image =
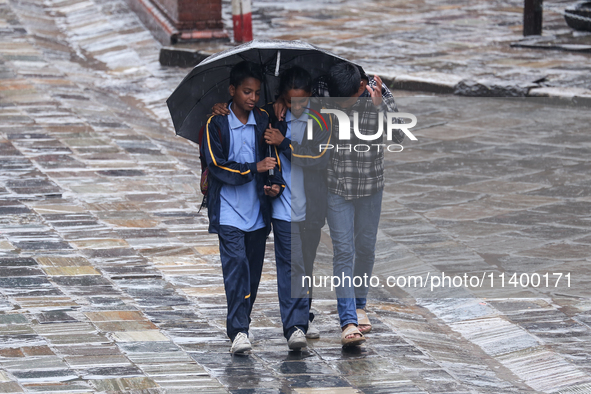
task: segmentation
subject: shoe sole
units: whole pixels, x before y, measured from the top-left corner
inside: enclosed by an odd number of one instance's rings
[[[350,340],[350,341],[346,343],[342,343],[342,347],[349,347],[358,346],[364,343],[365,343],[366,339],[364,338],[359,338],[355,340]]]
[[[249,353],[252,349],[246,349],[244,350],[231,351],[232,356],[233,355],[244,355]]]
[[[233,354],[243,354],[252,350],[252,348],[251,346],[247,346],[247,347],[240,348],[233,350],[231,348],[230,352]]]
[[[306,338],[309,339],[318,339],[320,338],[320,334],[306,334]]]
[[[307,346],[307,342],[304,340],[296,342],[295,342],[291,344],[288,343],[288,346],[290,350],[299,350],[302,348],[308,347]]]

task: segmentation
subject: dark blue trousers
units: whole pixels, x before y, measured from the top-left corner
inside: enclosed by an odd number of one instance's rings
[[[300,223],[293,223],[281,220],[273,219],[274,242],[277,272],[278,295],[279,299],[281,316],[285,338],[289,338],[296,326],[306,332],[308,327],[309,311],[308,286],[302,284],[302,279],[305,274],[303,257],[302,252],[302,244],[300,236]]]
[[[233,341],[236,335],[240,332],[248,333],[252,308],[255,301],[262,271],[268,229],[264,228],[250,232],[246,232],[231,226],[221,225],[218,233],[221,259],[227,303],[227,335]]]
[[[300,235],[302,244],[302,248],[305,271],[305,276],[313,277],[314,260],[315,260],[321,237],[321,231],[322,225],[320,225],[311,221],[304,221],[300,227]],[[313,287],[309,287],[309,305],[311,306],[313,295]],[[310,314],[310,321],[313,321],[313,314]]]

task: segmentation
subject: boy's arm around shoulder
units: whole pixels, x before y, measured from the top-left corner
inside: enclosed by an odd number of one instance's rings
[[[252,181],[257,171],[257,163],[239,163],[229,160],[224,152],[223,146],[224,138],[228,138],[228,144],[230,136],[228,132],[224,132],[224,116],[211,116],[207,122],[203,139],[205,158],[210,174],[220,181],[227,184],[238,186]]]

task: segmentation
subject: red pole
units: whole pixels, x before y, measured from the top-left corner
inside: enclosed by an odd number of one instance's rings
[[[234,36],[235,42],[245,42],[252,41],[253,37],[252,32],[252,27],[251,4],[250,0],[232,0],[232,12]]]

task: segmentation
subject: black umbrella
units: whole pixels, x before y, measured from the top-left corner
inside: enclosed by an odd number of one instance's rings
[[[326,74],[333,65],[347,60],[302,41],[264,40],[254,40],[248,43],[211,55],[195,67],[183,80],[168,99],[167,103],[174,125],[177,134],[198,143],[198,134],[200,129],[205,123],[213,105],[220,102],[226,102],[230,97],[228,92],[229,76],[232,66],[244,60],[255,62],[263,67],[265,77],[263,91],[259,105],[260,106],[275,99],[274,95],[278,84],[278,76],[280,72],[295,65],[301,66],[311,73],[313,78]]]

